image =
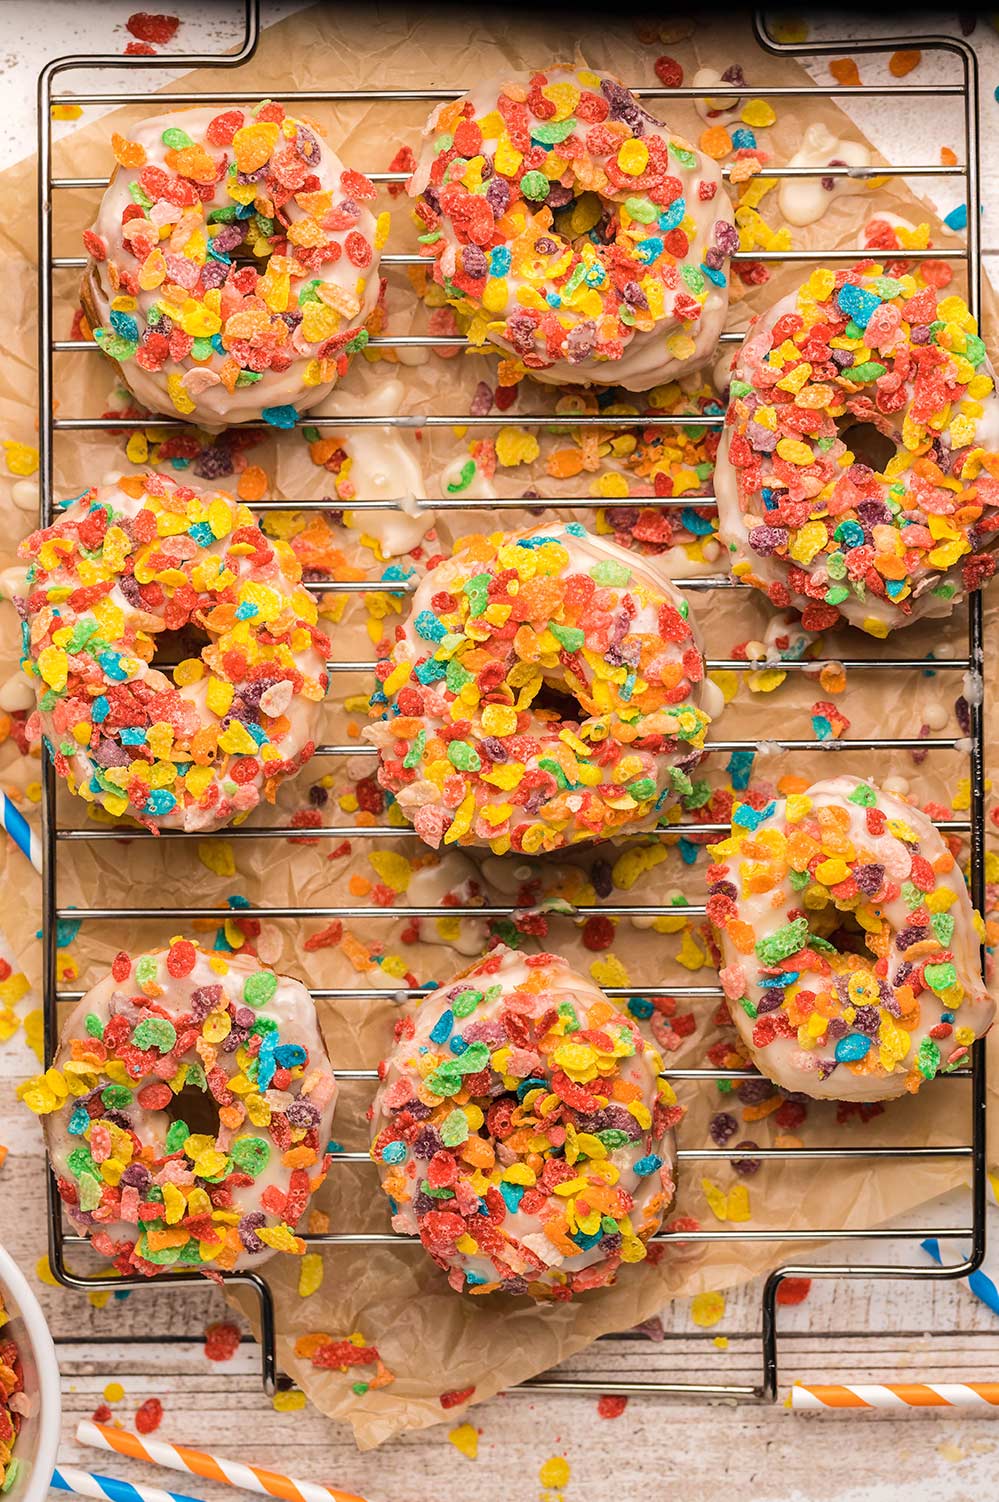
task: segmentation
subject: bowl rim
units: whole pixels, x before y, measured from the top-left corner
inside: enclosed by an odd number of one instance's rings
[[[41,1393],[45,1394],[45,1401],[39,1401],[37,1452],[19,1502],[39,1502],[48,1495],[52,1472],[56,1464],[61,1430],[61,1399],[60,1374],[54,1343],[44,1314],[37,1297],[15,1259],[0,1244],[0,1288],[8,1289],[17,1308],[17,1315],[23,1322],[31,1347],[32,1356],[37,1366]]]

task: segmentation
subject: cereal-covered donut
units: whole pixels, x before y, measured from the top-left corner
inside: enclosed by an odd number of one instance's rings
[[[281,105],[270,100],[252,109],[207,107],[152,118],[137,125],[128,139],[112,136],[116,166],[93,227],[83,235],[89,259],[82,286],[83,307],[101,348],[117,364],[127,385],[144,406],[212,428],[261,418],[283,428],[329,393],[367,338],[363,326],[377,302],[379,253],[388,231],[387,214],[377,221],[367,206],[376,189],[361,173],[345,167],[312,124],[288,116]]]
[[[765,592],[775,605],[799,608],[807,628],[819,631],[846,620],[877,638],[924,616],[946,616],[965,592],[979,587],[997,567],[993,550],[999,537],[999,405],[985,348],[965,301],[953,294],[942,296],[923,268],[886,276],[881,265],[869,259],[841,272],[822,269],[753,325],[734,365],[728,416],[715,473],[721,539],[730,551],[733,573]]]
[[[501,947],[431,996],[398,1024],[395,1048],[382,1069],[382,1081],[374,1103],[372,1155],[392,1204],[394,1230],[419,1237],[455,1290],[476,1293],[503,1291],[560,1299],[614,1282],[620,1264],[642,1261],[673,1199],[675,1158],[672,1128],[681,1113],[657,1052],[592,982],[574,973],[564,960],[550,954],[526,955]]]
[[[371,702],[384,716],[364,733],[380,750],[379,778],[427,844],[487,844],[497,855],[512,850],[531,854],[654,827],[670,803],[690,788],[688,769],[697,763],[720,696],[705,678],[704,662],[686,603],[656,565],[569,521],[515,535],[469,536],[419,583],[408,620],[375,670],[380,681]]]
[[[739,241],[717,164],[646,112],[636,97],[616,80],[583,67],[560,67],[490,82],[434,110],[425,130],[427,142],[407,190],[418,202],[422,252],[433,259],[432,276],[454,306],[472,316],[469,339],[507,349],[538,379],[560,383],[603,382],[642,391],[711,360],[728,305],[728,260]]]
[[[721,980],[736,1025],[758,1068],[782,1087],[818,1098],[879,1100],[917,1091],[924,1081],[967,1062],[969,1046],[990,1027],[995,1009],[979,968],[980,925],[960,870],[940,834],[923,813],[868,782],[841,776],[756,809],[745,803],[734,807],[732,836],[711,848],[709,915],[716,929],[722,959]]]
[[[251,956],[205,952],[194,942],[178,937],[168,947],[132,959],[124,952],[67,1017],[53,1068],[19,1088],[19,1095],[32,1110],[44,1117],[48,1155],[68,1217],[122,1273],[153,1274],[168,1265],[214,1273],[247,1268],[280,1250],[302,1253],[305,1245],[293,1232],[328,1168],[327,1151],[337,1089],[309,994],[300,982],[265,969]]]
[[[21,554],[31,562],[23,601],[24,669],[35,681],[38,707],[28,732],[46,736],[58,771],[76,795],[116,816],[127,814],[150,828],[211,829],[274,799],[278,785],[312,756],[327,679],[328,639],[317,628],[317,604],[301,583],[301,565],[288,543],[264,535],[247,508],[222,492],[201,492],[157,473],[120,477],[116,484],[91,489],[65,506],[52,526],[37,531],[22,544]],[[155,667],[155,654],[168,642],[179,662],[170,674]]]

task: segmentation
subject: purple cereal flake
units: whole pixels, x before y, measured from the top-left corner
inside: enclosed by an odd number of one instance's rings
[[[623,297],[630,306],[643,310],[647,310],[649,305],[646,293],[637,281],[629,280],[623,287]]]
[[[907,925],[897,933],[895,943],[898,950],[903,952],[928,937],[928,930],[926,926],[916,925]]]
[[[191,995],[190,1004],[192,1016],[196,1022],[201,1022],[215,1009],[222,998],[222,987],[218,984],[211,985],[197,988]]]
[[[613,889],[613,877],[612,868],[609,862],[603,859],[599,859],[594,861],[590,871],[590,879],[596,895],[602,898],[608,897]]]
[[[256,1233],[261,1228],[266,1225],[267,1218],[265,1213],[261,1211],[249,1211],[241,1217],[237,1227],[241,1242],[247,1253],[254,1254],[266,1251],[266,1245]]]
[[[751,548],[762,556],[769,556],[788,544],[788,529],[762,525],[751,529],[748,538]]]
[[[762,453],[770,453],[775,452],[780,435],[774,430],[769,429],[751,419],[747,425],[746,432],[747,439],[756,451]]]
[[[736,1093],[740,1101],[744,1104],[758,1104],[770,1098],[775,1092],[775,1085],[767,1078],[761,1077],[744,1080],[739,1083]]]
[[[749,1157],[749,1158],[731,1159],[731,1167],[742,1176],[747,1177],[756,1173],[762,1165],[762,1159]],[[746,1150],[758,1149],[758,1144],[750,1139],[745,1139],[736,1144],[736,1148]]]
[[[721,75],[721,81],[732,85],[738,87],[744,86],[746,81],[742,65],[736,62],[730,65]]]
[[[200,479],[216,479],[231,475],[235,469],[230,451],[220,443],[207,446],[197,458],[193,466],[194,472]]]
[[[109,738],[102,738],[97,747],[91,754],[98,765],[105,768],[130,765],[132,759],[125,748]]]
[[[854,1029],[872,1037],[877,1036],[880,1024],[878,1009],[874,1006],[865,1004],[856,1008],[853,1023]]]
[[[970,734],[971,724],[970,707],[966,698],[962,695],[955,700],[955,712],[958,724],[962,734],[966,735]]]
[[[719,270],[724,264],[725,257],[723,252],[719,248],[711,247],[706,252],[704,258],[705,265],[710,269]]]
[[[416,1158],[428,1160],[443,1148],[443,1142],[437,1127],[423,1126],[416,1134],[411,1145],[412,1151]],[[412,1111],[412,1102],[406,1109]]]
[[[479,381],[471,399],[469,410],[472,416],[485,416],[492,410],[494,399],[494,394],[492,389],[486,381]]]
[[[478,245],[468,244],[462,248],[462,268],[466,275],[474,280],[484,279],[487,275],[488,265],[487,259],[482,249]]]
[[[241,1029],[250,1029],[255,1025],[256,1015],[252,1008],[242,1005],[237,1005],[234,1010],[233,1017],[233,1021],[236,1026]]]
[[[714,240],[717,247],[724,256],[731,256],[739,249],[739,233],[733,224],[726,220],[717,220],[714,227]]]
[[[284,1114],[289,1125],[294,1128],[302,1128],[306,1129],[318,1125],[320,1118],[319,1109],[307,1100],[298,1099],[290,1103]]]
[[[832,349],[831,354],[832,361],[840,371],[853,364],[853,352],[840,349]]]
[[[778,1010],[784,1002],[785,996],[784,988],[765,988],[757,1005],[757,1015],[763,1015]]]
[[[227,263],[213,259],[207,261],[201,272],[201,282],[204,290],[211,290],[220,288],[225,285],[228,278],[229,267]]]
[[[834,1018],[828,1021],[826,1032],[826,1036],[829,1041],[834,1042],[845,1036],[850,1030],[848,1024],[841,1018]]]
[[[880,889],[884,881],[885,869],[882,864],[874,863],[855,866],[853,874],[859,888],[865,895],[874,896]]]
[[[486,736],[480,743],[481,749],[484,750],[490,761],[494,763],[502,763],[509,759],[507,748],[499,738],[492,736]]]
[[[418,1191],[412,1200],[412,1209],[417,1218],[421,1218],[430,1212],[441,1207],[441,1201],[422,1191]]]
[[[497,217],[501,217],[508,205],[510,194],[509,184],[501,177],[497,176],[490,179],[485,195],[486,200]]]
[[[573,201],[573,190],[558,182],[551,182],[546,202],[549,207],[556,209],[565,207]]]
[[[713,1142],[719,1147],[724,1147],[737,1130],[738,1124],[736,1118],[728,1112],[719,1112],[712,1117],[709,1123],[709,1132]]]
[[[930,325],[921,324],[911,327],[909,337],[912,342],[916,344],[927,344],[930,340]]]

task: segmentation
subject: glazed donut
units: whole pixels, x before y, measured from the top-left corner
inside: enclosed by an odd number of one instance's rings
[[[746,803],[734,807],[732,836],[710,848],[708,915],[714,925],[722,957],[721,980],[736,1027],[758,1068],[780,1086],[818,1099],[881,1100],[918,1090],[924,1081],[965,1063],[970,1044],[988,1030],[995,1010],[979,968],[980,922],[972,907],[961,871],[936,828],[922,812],[870,783],[846,776],[822,782],[758,810]]]
[[[133,959],[119,952],[106,976],[76,1005],[64,1024],[54,1067],[19,1088],[21,1099],[45,1120],[46,1146],[69,1219],[123,1273],[153,1274],[172,1265],[209,1272],[241,1270],[263,1261],[275,1251],[305,1251],[293,1230],[328,1170],[327,1149],[337,1087],[320,1034],[311,997],[301,983],[262,967],[253,956],[205,952],[194,942],[179,937],[168,946]]]
[[[114,361],[135,397],[152,411],[186,418],[208,428],[261,419],[283,428],[327,395],[347,369],[350,354],[367,343],[364,325],[379,295],[378,257],[388,231],[388,215],[376,220],[365,204],[376,192],[365,176],[344,166],[313,125],[286,115],[282,106],[269,100],[252,109],[207,107],[156,117],[138,124],[130,138],[111,137],[117,165],[93,226],[83,237],[89,258],[81,289],[84,311],[102,350]]]
[[[707,726],[722,697],[705,679],[703,658],[685,601],[655,565],[569,521],[512,535],[466,536],[454,554],[425,575],[413,598],[409,619],[376,667],[379,684],[370,702],[384,717],[363,731],[381,755],[378,776],[427,845],[488,845],[494,853],[551,851],[582,841],[626,835],[655,826],[669,803],[691,788],[687,770],[698,762]]]
[[[681,1113],[657,1052],[592,982],[573,972],[564,960],[548,953],[526,956],[501,946],[403,1018],[374,1103],[372,1155],[393,1208],[393,1229],[419,1237],[454,1289],[478,1294],[500,1291],[560,1299],[614,1282],[620,1264],[641,1261],[673,1198],[675,1158],[672,1128]]]
[[[432,259],[431,275],[453,306],[473,316],[468,335],[473,344],[491,343],[514,354],[535,378],[561,384],[599,382],[641,391],[711,361],[728,305],[727,259],[739,245],[731,208],[717,165],[645,111],[636,97],[613,78],[587,69],[561,66],[485,84],[435,109],[425,129],[426,144],[408,187],[422,228],[421,251]]]
[[[316,602],[300,584],[301,566],[288,543],[263,535],[248,509],[223,492],[200,492],[159,474],[121,476],[116,484],[89,490],[68,504],[54,524],[33,534],[20,547],[28,561],[27,597],[18,603],[23,617],[24,669],[36,682],[37,712],[29,722],[29,734],[46,736],[58,771],[74,794],[116,816],[127,814],[149,828],[212,829],[250,811],[311,757],[327,680],[328,639],[318,630]],[[170,676],[154,666],[154,653],[169,637],[182,659]]]
[[[886,277],[881,264],[867,260],[840,272],[822,269],[752,326],[734,366],[730,404],[715,473],[721,539],[730,552],[733,573],[763,591],[779,607],[795,605],[808,629],[820,631],[846,620],[876,638],[924,616],[947,616],[965,592],[979,587],[995,570],[994,546],[999,538],[999,402],[984,345],[966,304],[954,294],[941,298],[926,265]]]

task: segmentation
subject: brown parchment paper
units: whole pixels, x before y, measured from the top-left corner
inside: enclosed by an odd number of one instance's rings
[[[297,1260],[277,1256],[265,1269],[276,1303],[279,1363],[327,1415],[350,1421],[361,1447],[459,1415],[440,1395],[472,1388],[478,1401],[565,1358],[605,1332],[627,1328],[659,1312],[670,1298],[737,1285],[805,1250],[810,1243],[692,1242],[666,1244],[659,1259],[628,1269],[617,1287],[543,1310],[516,1300],[458,1298],[417,1246],[329,1247],[321,1292],[299,1298]],[[383,943],[371,960],[358,945],[303,948],[329,920],[263,921],[253,942],[262,958],[318,987],[371,988],[363,999],[319,1002],[321,1021],[335,1067],[372,1068],[390,1044],[400,974],[443,981],[488,942],[488,925],[469,916],[407,927],[351,890],[351,879],[376,880],[368,856],[376,849],[434,863],[402,836],[379,845],[232,840],[233,875],[215,874],[199,857],[197,842],[109,841],[61,845],[58,898],[63,906],[279,904],[362,909],[345,927],[352,938]],[[664,50],[681,60],[689,82],[698,64],[723,69],[737,59],[758,86],[810,81],[798,65],[759,53],[746,23],[669,24],[649,45],[627,17],[585,21],[568,36],[563,21],[493,9],[315,7],[265,31],[256,58],[236,74],[206,70],[189,78],[206,96],[238,85],[279,98],[291,87],[454,86],[582,54],[634,84],[654,83],[653,61]],[[768,1163],[748,1180],[752,1230],[872,1227],[960,1184],[966,1172],[954,1159],[904,1164]],[[685,1148],[711,1146],[708,1121],[720,1109],[736,1116],[734,1143],[847,1146],[966,1142],[968,1107],[960,1083],[945,1080],[867,1121],[813,1103],[803,1125],[785,1131],[746,1092],[720,1095],[713,1082],[679,1087],[689,1111],[678,1135]],[[0,436],[32,442],[35,423],[35,286],[34,163],[3,172],[4,359],[0,365]],[[664,934],[623,919],[610,952],[593,955],[572,923],[555,918],[535,940],[588,970],[596,958],[609,985],[715,984],[702,929]],[[935,734],[959,734],[954,709],[962,675],[853,674],[835,706],[850,720],[849,735],[911,735],[933,720]],[[446,360],[427,354],[358,362],[323,411],[368,411],[387,380],[401,379],[403,412],[464,412],[477,382],[495,369],[487,355]],[[842,772],[903,777],[917,800],[951,804],[967,765],[962,753],[842,753],[768,754],[765,746],[754,767],[754,784],[770,784],[790,769],[813,779]],[[591,869],[596,860],[617,861],[620,851],[604,847],[546,863],[451,854],[445,886],[472,875],[488,902],[557,896],[592,903]],[[368,171],[385,170],[400,144],[417,145],[424,105],[308,106],[345,159]],[[813,704],[830,698],[813,677],[797,672],[771,694],[752,693],[743,682],[714,730],[717,738],[811,736]],[[937,245],[948,235],[930,206],[896,179],[872,191],[832,199],[822,222],[792,232],[796,248],[859,246],[861,225],[878,210],[930,223]],[[88,922],[69,942],[67,985],[92,984],[117,949],[164,943],[181,922]],[[39,885],[12,846],[0,850],[4,927],[26,972],[39,978]],[[318,1202],[337,1231],[389,1230],[388,1212],[370,1166],[337,1165]],[[320,1330],[340,1339],[355,1330],[377,1346],[394,1382],[355,1396],[350,1384],[373,1371],[321,1372],[294,1354],[295,1339]],[[324,822],[351,824],[353,787],[374,765],[360,756],[312,765],[259,821],[286,824],[321,779],[329,785]],[[56,442],[56,494],[67,495],[130,466],[121,434],[93,433]],[[97,355],[57,356],[55,396],[61,415],[94,415],[123,400],[110,367]],[[728,656],[733,643],[762,636],[770,614],[761,600],[716,592],[693,597],[710,656]],[[675,848],[630,887],[627,867],[614,867],[617,902],[703,901],[703,860],[691,868]],[[299,434],[253,448],[279,496],[309,498],[332,493]],[[56,147],[56,175],[103,175],[109,170],[109,135],[145,111],[130,109],[79,129]],[[684,1164],[675,1214],[715,1227],[700,1173],[726,1191],[739,1180],[729,1163]],[[677,1068],[703,1063],[707,1046],[723,1036],[711,997],[677,1006],[693,1015],[693,1031],[672,1039],[668,1061]],[[331,624],[337,657],[365,659],[373,652],[362,596],[340,597]],[[964,654],[964,613],[950,623],[910,628],[890,643],[903,656]],[[466,456],[469,437],[443,428],[400,440],[420,456],[431,496],[444,464]],[[346,1081],[334,1131],[346,1149],[365,1150],[370,1082]],[[362,677],[339,675],[333,682],[324,739],[348,743],[363,716],[347,701],[367,688]],[[93,217],[93,193],[59,194],[56,254],[79,254],[79,232]],[[16,542],[35,522],[5,476],[0,482],[1,568],[13,566]],[[758,135],[780,165],[797,149],[805,124],[804,103],[780,100],[778,122]],[[794,287],[801,269],[774,266],[769,282],[746,296],[735,278],[730,328]],[[425,329],[427,315],[403,275],[389,276],[388,329],[395,334]],[[0,682],[16,669],[19,633],[9,599],[0,606]],[[69,336],[75,304],[75,272],[56,272],[56,338]],[[2,784],[22,791],[38,774],[38,762],[0,748]],[[846,115],[816,94],[807,109],[838,137],[863,139]],[[379,534],[376,512],[342,535],[346,562],[375,570],[357,534]],[[427,546],[444,551],[476,518],[443,513]],[[428,868],[417,873],[401,903],[439,902],[443,886]],[[496,488],[511,494],[550,484],[539,470],[499,471]],[[849,633],[823,642],[823,656],[877,655],[879,647]],[[413,248],[405,199],[396,199],[390,249]],[[695,141],[704,127],[691,106],[680,104],[670,122]],[[985,337],[995,358],[995,297],[985,288]],[[518,408],[540,412],[552,393],[526,387]],[[59,823],[80,828],[85,810],[63,797]],[[701,775],[727,786],[723,753]],[[233,1298],[255,1319],[256,1300],[236,1290]],[[210,944],[216,923],[187,924]],[[999,591],[993,591],[987,618],[994,626]],[[776,225],[775,193],[762,211]],[[501,518],[512,528],[528,517],[515,512]],[[985,692],[997,688],[993,662]]]

